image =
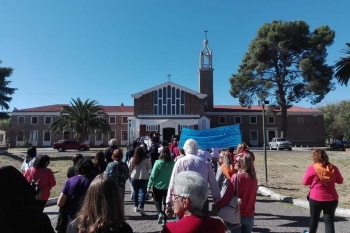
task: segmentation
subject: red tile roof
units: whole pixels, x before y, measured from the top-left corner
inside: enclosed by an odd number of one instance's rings
[[[51,105],[38,107],[23,109],[14,109],[13,113],[14,112],[59,112],[61,106],[69,106],[66,104],[54,104],[56,105]],[[101,106],[104,108],[105,112],[132,112],[134,111],[134,107],[132,106]]]
[[[13,112],[59,112],[61,106],[67,106],[67,104],[54,104],[56,105],[51,105],[38,107],[23,109],[14,109]]]
[[[214,110],[215,112],[240,111],[246,112],[255,111],[261,111],[262,109],[262,107],[256,105],[249,108],[247,107],[243,107],[239,105],[216,105],[214,106]],[[288,112],[297,112],[314,113],[318,113],[322,112],[321,110],[310,108],[301,107],[297,106],[293,106],[286,111]],[[280,111],[280,109],[277,109],[273,111]]]

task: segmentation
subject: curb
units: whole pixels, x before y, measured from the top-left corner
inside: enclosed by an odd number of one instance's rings
[[[45,206],[45,207],[49,207],[54,205],[58,205],[57,204],[58,197],[54,197],[56,198],[50,198],[47,202]]]
[[[271,199],[283,202],[288,203],[305,208],[309,209],[309,202],[306,200],[299,199],[295,199],[291,197],[281,195],[273,192],[265,187],[259,186],[258,191],[258,192],[264,196],[270,197]],[[346,217],[350,217],[350,209],[340,208],[338,207],[336,210],[335,215],[337,216]]]

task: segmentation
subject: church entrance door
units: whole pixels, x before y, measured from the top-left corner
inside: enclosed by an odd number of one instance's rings
[[[175,135],[175,128],[169,127],[165,128],[163,128],[163,141],[166,141],[170,143],[173,135]]]

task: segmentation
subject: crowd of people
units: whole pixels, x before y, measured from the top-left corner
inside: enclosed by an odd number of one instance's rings
[[[125,152],[117,146],[117,139],[112,139],[105,151],[97,151],[93,160],[79,153],[72,157],[73,165],[67,169],[67,179],[56,202],[60,209],[56,229],[57,233],[92,233],[133,232],[132,228],[125,220],[125,186],[129,179],[134,211],[146,216],[145,205],[146,195],[152,195],[157,212],[157,221],[162,227],[162,233],[194,233],[198,232],[209,233],[247,233],[253,231],[255,207],[258,183],[256,172],[254,165],[255,157],[246,143],[243,142],[237,146],[236,154],[233,147],[225,149],[213,148],[209,149],[203,148],[193,139],[186,140],[180,149],[177,137],[170,143],[160,142],[158,137],[153,137],[150,145],[134,141],[123,157]],[[49,167],[50,157],[46,155],[37,155],[36,147],[28,148],[26,157],[19,171],[12,166],[0,167],[0,186],[9,188],[0,190],[0,197],[17,203],[13,206],[6,202],[0,202],[0,229],[5,229],[5,232],[26,232],[32,227],[37,232],[54,232],[48,217],[42,212],[50,196],[50,191],[56,184],[54,174]],[[302,183],[309,186],[310,224],[309,232],[316,233],[321,211],[323,211],[326,229],[326,233],[334,233],[334,217],[338,202],[338,195],[334,184],[343,184],[343,179],[337,167],[329,162],[328,156],[324,150],[315,149],[312,154],[313,163],[307,168]],[[212,196],[213,210],[217,212],[229,205],[233,196],[238,196],[240,219],[239,223],[233,223],[227,220],[209,216],[209,188]],[[26,220],[29,225],[14,224],[14,219],[19,217]],[[168,222],[174,216],[176,220]]]

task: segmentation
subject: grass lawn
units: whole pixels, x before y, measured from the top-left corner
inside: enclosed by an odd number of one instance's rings
[[[309,186],[304,186],[301,182],[307,167],[312,164],[312,151],[308,152],[291,153],[288,151],[274,151],[270,152],[268,149],[267,153],[268,183],[265,182],[264,156],[263,151],[255,154],[256,158],[255,162],[255,166],[258,178],[259,184],[264,186],[277,193],[295,198],[305,199],[309,191]],[[350,179],[350,173],[346,172],[350,170],[350,153],[334,151],[327,151],[328,156],[331,163],[338,167],[344,179],[344,183],[341,186],[336,184],[336,188],[339,195],[339,207],[350,208],[350,194],[349,196],[350,187],[348,182],[346,181]]]
[[[255,166],[258,178],[259,184],[264,186],[275,192],[286,196],[290,196],[294,198],[305,199],[310,187],[303,186],[301,183],[305,170],[312,162],[311,151],[296,152],[282,151],[274,151],[270,152],[268,149],[267,154],[268,180],[267,184],[265,181],[264,156],[263,151],[255,152],[256,159]],[[344,184],[336,186],[339,196],[339,207],[346,208],[350,208],[350,195],[348,195],[350,188],[347,182],[350,178],[350,173],[345,172],[350,169],[350,153],[334,151],[327,151],[331,163],[338,167],[344,178]],[[57,184],[51,191],[51,197],[56,197],[58,196],[63,185],[67,178],[66,175],[67,168],[73,164],[71,160],[72,154],[58,152],[54,154],[50,154],[51,162],[49,166],[53,171],[56,179]],[[8,156],[0,155],[0,166],[11,165],[19,169],[20,169],[25,154],[17,150],[9,150],[10,155]],[[94,151],[105,150],[101,148],[93,148]],[[92,159],[93,154],[89,154]]]

